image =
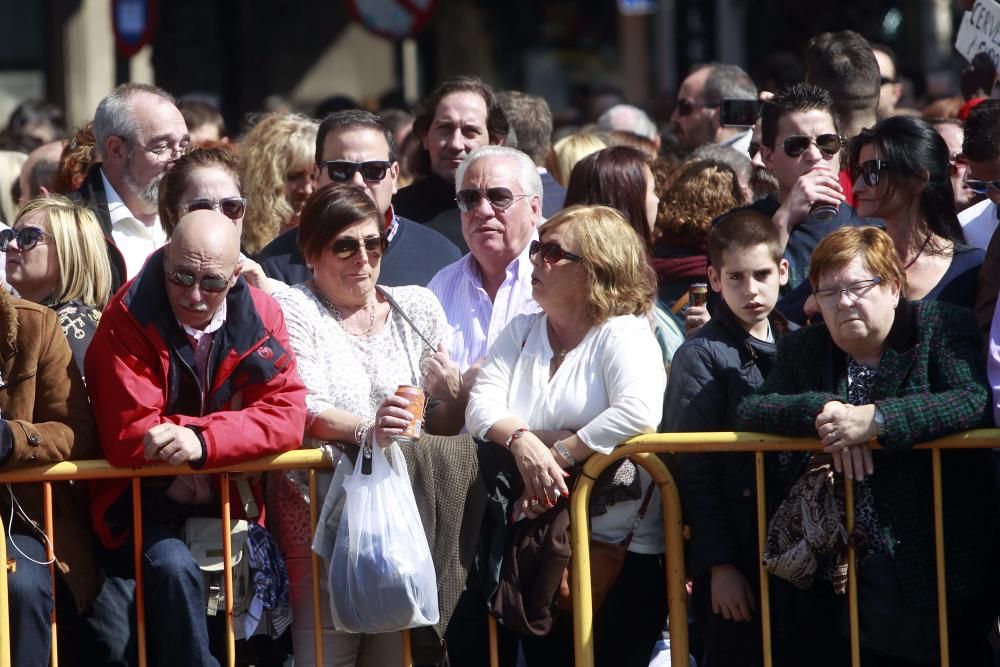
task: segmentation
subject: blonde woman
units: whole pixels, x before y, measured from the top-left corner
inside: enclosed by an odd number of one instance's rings
[[[555,179],[561,183],[564,187],[568,187],[570,176],[574,166],[583,158],[590,154],[601,150],[607,147],[606,142],[598,135],[586,132],[577,132],[561,139],[554,144],[546,166]]]
[[[107,259],[106,242],[95,213],[59,195],[51,195],[30,202],[21,209],[12,228],[0,231],[0,252],[6,252],[6,280],[23,299],[48,306],[57,313],[61,327],[68,340],[78,367],[82,373],[85,353],[99,321],[101,313],[110,296],[112,277]]]
[[[315,187],[315,145],[318,123],[302,115],[282,113],[265,114],[240,143],[239,173],[247,198],[253,204],[247,211],[243,226],[242,244],[244,252],[253,258],[275,237],[297,225],[299,213]]]

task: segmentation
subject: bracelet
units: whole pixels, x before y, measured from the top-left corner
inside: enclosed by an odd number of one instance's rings
[[[375,420],[363,420],[356,425],[354,434],[356,443],[360,448],[366,441],[370,432],[375,424]]]
[[[567,447],[563,444],[562,440],[557,440],[553,445],[552,449],[567,462],[568,466],[572,467],[572,466],[576,465],[576,460],[569,451]]]
[[[505,448],[510,450],[513,442],[514,441],[522,437],[528,430],[527,428],[518,428],[513,431],[504,444]]]

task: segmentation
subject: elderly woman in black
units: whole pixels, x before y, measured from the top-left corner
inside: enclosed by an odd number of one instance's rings
[[[862,646],[865,666],[937,664],[935,565],[930,452],[911,452],[913,445],[988,424],[990,401],[978,332],[969,310],[936,301],[909,302],[905,297],[907,278],[891,236],[873,226],[838,229],[821,242],[813,253],[809,279],[824,321],[785,336],[779,342],[773,371],[757,393],[739,407],[740,429],[822,439],[837,472],[856,480],[855,488]],[[988,452],[975,450],[943,453],[945,552],[951,661],[956,665],[991,665],[986,636],[991,620],[995,513],[994,486]],[[821,560],[805,606],[794,608],[795,620],[779,619],[777,650],[789,652],[787,664],[847,664],[845,641],[837,637],[846,601],[831,594],[832,565]],[[873,453],[869,444],[875,438],[883,449]]]

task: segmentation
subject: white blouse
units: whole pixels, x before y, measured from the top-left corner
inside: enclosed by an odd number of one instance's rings
[[[666,380],[661,351],[645,317],[618,316],[590,329],[581,343],[571,350],[550,380],[549,371],[553,352],[547,336],[547,315],[541,313],[520,316],[511,321],[490,351],[470,395],[465,425],[474,436],[485,439],[487,431],[502,418],[518,417],[534,430],[574,429],[583,443],[598,453],[610,453],[620,442],[639,434],[655,431],[660,421]],[[611,542],[625,538],[642,501],[636,500],[609,505],[607,514],[592,519],[592,538]],[[662,510],[657,491],[629,549],[639,553],[663,553]],[[643,493],[651,478],[640,468]]]

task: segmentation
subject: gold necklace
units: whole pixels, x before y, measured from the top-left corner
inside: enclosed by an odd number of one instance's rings
[[[358,337],[369,337],[373,334],[375,327],[375,304],[373,299],[366,305],[369,315],[369,327],[366,331],[359,333],[351,331],[345,326],[343,316],[339,309],[319,287],[314,283],[313,288],[314,292],[324,306],[333,313],[336,319],[346,333]]]

